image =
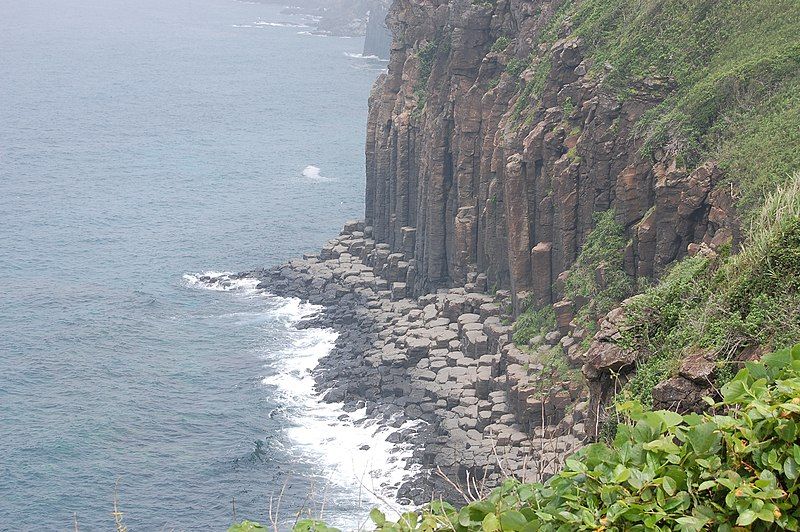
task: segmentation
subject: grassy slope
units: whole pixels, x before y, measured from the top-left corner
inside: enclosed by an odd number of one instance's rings
[[[681,358],[692,351],[702,350],[714,353],[719,361],[717,375],[719,386],[735,371],[730,361],[745,348],[778,348],[800,341],[800,174],[795,174],[789,183],[768,196],[752,224],[748,241],[742,251],[733,256],[721,255],[715,258],[693,257],[677,263],[662,281],[631,300],[626,312],[631,329],[625,332],[625,342],[644,355],[634,377],[626,386],[626,392],[646,404],[651,401],[650,392],[657,383],[671,376]]]
[[[690,167],[707,158],[717,158],[741,191],[741,202],[747,211],[753,211],[765,194],[800,168],[800,1],[789,0],[567,0],[555,17],[550,34],[545,39],[554,39],[556,29],[567,22],[588,47],[595,73],[611,67],[605,83],[626,97],[633,81],[652,76],[671,78],[677,85],[676,93],[646,116],[640,125],[640,133],[646,137],[646,149],[668,146]]]

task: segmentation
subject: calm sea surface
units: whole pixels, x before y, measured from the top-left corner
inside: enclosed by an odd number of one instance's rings
[[[385,64],[359,58],[362,40],[310,36],[301,17],[281,14],[278,7],[227,0],[0,0],[0,391],[0,530],[71,530],[75,513],[81,530],[109,530],[116,484],[120,508],[130,530],[223,530],[231,523],[234,497],[237,515],[268,522],[269,497],[283,491],[281,514],[325,500],[325,515],[347,528],[355,528],[354,516],[371,503],[350,473],[362,466],[347,449],[370,438],[367,426],[336,426],[338,411],[316,403],[306,371],[336,340],[332,331],[294,329],[297,319],[316,310],[296,300],[276,298],[257,290],[251,281],[226,282],[225,272],[268,266],[316,248],[362,210],[364,128],[369,87]],[[211,283],[198,278],[202,272],[213,272]]]

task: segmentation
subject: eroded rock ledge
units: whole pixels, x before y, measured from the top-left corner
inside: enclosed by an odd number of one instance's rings
[[[581,445],[585,437],[586,390],[579,383],[552,379],[530,357],[511,342],[509,321],[511,310],[509,291],[488,292],[485,274],[469,273],[466,285],[412,298],[405,281],[414,253],[391,253],[387,245],[374,242],[371,229],[362,222],[348,222],[340,236],[330,241],[319,254],[310,254],[278,267],[256,273],[261,279],[260,286],[276,294],[300,297],[327,307],[323,314],[307,326],[335,327],[340,333],[335,350],[322,360],[315,373],[318,388],[328,402],[343,402],[346,409],[366,406],[368,413],[398,427],[410,419],[424,422],[417,430],[400,433],[395,439],[415,439],[413,462],[422,472],[399,489],[399,497],[419,503],[430,500],[431,495],[452,494],[451,486],[438,475],[438,468],[452,480],[466,486],[467,478],[489,488],[509,474],[528,481],[542,479],[557,471],[564,459]],[[557,345],[572,345],[556,330],[542,339],[542,350]]]

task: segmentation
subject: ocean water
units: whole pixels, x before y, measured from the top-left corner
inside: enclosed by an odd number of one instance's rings
[[[297,321],[320,310],[301,301],[270,296],[248,279],[233,280],[225,273],[273,265],[306,251],[313,251],[362,210],[364,130],[369,87],[385,64],[359,56],[362,40],[310,36],[308,20],[280,13],[280,7],[225,0],[0,0],[0,411],[0,530],[73,530],[75,517],[81,530],[111,530],[114,495],[130,530],[225,530],[235,515],[268,522],[270,509],[293,522],[292,512],[305,505],[349,530],[376,500],[370,493],[399,471],[387,458],[388,445],[357,412],[342,420],[335,405],[322,405],[313,394],[308,371],[335,343],[335,331],[296,328]],[[367,441],[371,451],[356,452]]]

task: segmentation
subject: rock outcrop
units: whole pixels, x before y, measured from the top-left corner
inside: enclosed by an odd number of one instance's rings
[[[674,148],[666,144],[645,154],[635,128],[638,120],[674,90],[672,80],[652,77],[638,83],[624,100],[603,87],[604,68],[592,64],[580,39],[570,36],[568,27],[558,28],[559,37],[538,45],[560,2],[556,0],[474,2],[463,0],[395,0],[386,20],[394,36],[388,72],[377,81],[370,99],[367,146],[366,223],[373,227],[375,240],[388,246],[387,253],[410,253],[404,288],[411,294],[422,294],[439,288],[464,285],[472,272],[484,274],[489,287],[509,288],[516,303],[519,295],[533,293],[539,305],[553,303],[552,284],[575,260],[592,225],[593,213],[613,208],[629,239],[625,268],[634,277],[656,278],[666,265],[684,255],[690,242],[720,242],[736,236],[730,189],[717,186],[722,174],[713,160],[695,168],[684,168],[677,162]]]
[[[361,222],[348,222],[339,236],[328,242],[318,254],[309,254],[272,269],[243,275],[256,275],[262,280],[258,286],[275,294],[297,296],[326,307],[323,314],[305,325],[335,328],[339,333],[335,351],[324,357],[314,372],[318,389],[325,401],[343,403],[343,409],[364,408],[375,421],[400,431],[389,437],[415,442],[407,479],[401,486],[382,486],[386,493],[421,504],[452,490],[451,481],[481,489],[495,486],[510,474],[526,481],[542,480],[558,471],[565,458],[584,444],[587,405],[584,386],[538,364],[532,353],[521,351],[511,341],[510,292],[503,290],[488,294],[484,277],[472,273],[466,286],[441,290],[418,297],[409,297],[404,280],[408,278],[410,263],[405,253],[391,253],[389,247],[372,239],[372,228]],[[543,354],[559,343],[563,336],[555,331],[537,349]]]
[[[375,56],[381,59],[388,59],[391,46],[392,37],[389,31],[385,21],[388,11],[390,2],[387,0],[373,0],[370,5],[365,33],[365,37],[363,53],[364,56]]]

